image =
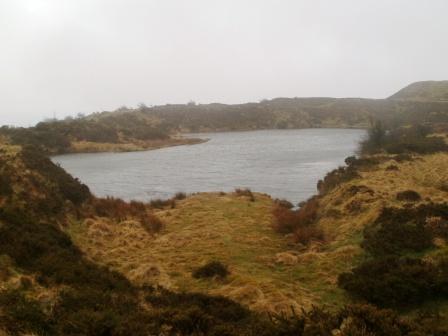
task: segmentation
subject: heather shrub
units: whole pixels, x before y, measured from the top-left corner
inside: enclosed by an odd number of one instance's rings
[[[159,232],[163,229],[164,225],[164,224],[156,215],[149,213],[145,214],[147,215],[141,216],[139,220],[145,230],[150,233],[155,233]]]
[[[411,190],[405,190],[407,191],[398,192],[396,196],[396,199],[400,201],[417,201],[421,200],[421,198],[420,194],[415,191]]]
[[[122,221],[128,219],[135,219],[140,221],[144,226],[144,227],[149,229],[151,227],[156,228],[159,224],[157,218],[149,212],[149,208],[145,203],[133,200],[134,201],[126,202],[121,199],[112,197],[100,198],[95,197],[87,204],[83,208],[83,212],[84,216],[96,216],[113,218],[118,221]],[[160,225],[160,228],[164,225]],[[150,231],[154,231],[152,228]]]
[[[273,227],[277,232],[282,233],[291,233],[295,232],[298,228],[310,225],[317,219],[317,214],[319,206],[319,202],[318,197],[314,196],[307,201],[297,210],[292,210],[280,205],[276,205],[273,210],[274,220]]]
[[[0,171],[0,195],[3,196],[9,196],[12,192],[12,186],[11,181],[10,174],[3,172],[5,171]],[[0,163],[0,168],[1,166],[1,161]]]
[[[280,233],[289,233],[293,232],[297,227],[297,212],[289,209],[282,206],[275,206],[273,210],[273,214],[274,218],[273,226],[274,230]]]
[[[193,271],[193,277],[196,278],[209,278],[214,277],[225,278],[229,273],[227,266],[222,263],[218,261],[212,261],[200,267]]]
[[[243,196],[248,197],[251,202],[254,202],[255,200],[255,198],[252,192],[249,188],[239,189],[241,188],[236,188],[235,191],[236,195],[239,196]]]
[[[410,153],[427,154],[438,152],[447,151],[448,146],[442,137],[428,136],[432,130],[428,126],[420,125],[415,125],[411,127],[400,127],[391,129],[387,131],[380,121],[376,121],[372,126],[368,133],[368,137],[361,143],[361,152],[364,154],[372,154],[384,151],[390,154],[406,154]]]
[[[175,200],[182,200],[186,198],[187,197],[186,193],[182,192],[177,192],[174,197]]]
[[[340,167],[330,172],[325,176],[323,180],[319,180],[317,184],[317,188],[319,192],[319,194],[324,195],[342,183],[349,181],[356,178],[360,177],[354,165],[352,165],[345,167]]]
[[[438,278],[437,273],[437,269],[434,265],[419,259],[392,257],[379,258],[365,262],[348,273],[344,273],[339,276],[338,285],[347,291],[356,298],[362,299],[382,307],[403,307],[420,303],[433,297],[437,297],[439,293],[437,286]]]
[[[285,209],[290,209],[294,208],[294,205],[292,203],[285,199],[275,199],[274,203],[280,207],[287,208]]]
[[[165,199],[167,200],[159,199],[154,199],[150,201],[150,206],[153,208],[159,209],[163,209],[166,207],[176,208],[175,207],[175,199],[173,198],[171,199]]]
[[[388,336],[396,336],[407,335],[413,329],[410,323],[399,316],[398,313],[390,309],[379,309],[374,306],[366,304],[356,304],[344,307],[338,314],[340,319],[345,322],[341,325],[340,329],[344,335],[365,335]]]
[[[386,167],[386,171],[399,171],[399,170],[398,166],[392,164]]]
[[[9,333],[13,335],[24,334],[29,334],[33,332],[36,332],[40,334],[47,334],[52,332],[47,315],[45,314],[37,301],[31,300],[26,298],[22,291],[18,290],[2,290],[0,293],[0,307],[2,307],[2,313],[0,316],[0,326],[4,328]]]
[[[63,169],[55,164],[47,157],[35,147],[31,146],[24,146],[21,153],[21,157],[28,169],[33,170],[37,172],[47,179],[52,182],[55,194],[60,194],[63,199],[71,200],[75,205],[79,205],[88,199],[91,195],[88,187],[80,182],[78,179],[74,178]]]
[[[404,209],[398,208],[384,208],[378,217],[372,225],[366,227],[364,231],[364,239],[362,246],[368,251],[375,256],[381,256],[392,254],[396,255],[406,251],[417,252],[422,251],[432,246],[433,237],[438,234],[443,236],[443,232],[447,232],[448,228],[445,224],[448,219],[448,204],[431,204],[423,204],[417,207]],[[431,218],[438,218],[440,219],[431,226]]]
[[[294,242],[299,243],[305,245],[309,244],[312,241],[324,241],[325,239],[324,233],[323,230],[317,227],[313,226],[302,226],[304,227],[299,227],[295,230],[293,234],[293,238]]]

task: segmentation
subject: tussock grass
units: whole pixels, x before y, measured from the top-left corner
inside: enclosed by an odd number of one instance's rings
[[[155,210],[156,215],[167,225],[160,234],[149,234],[137,222],[127,221],[119,223],[98,219],[72,224],[70,231],[75,243],[94,260],[121,272],[137,284],[158,284],[179,291],[195,291],[226,296],[259,311],[290,311],[291,306],[297,309],[310,307],[314,304],[325,304],[332,308],[337,308],[350,301],[345,292],[337,287],[338,275],[351,269],[365,260],[365,251],[360,247],[364,228],[375,221],[384,206],[404,207],[405,203],[396,199],[397,192],[403,190],[416,190],[423,199],[412,204],[446,201],[448,196],[439,186],[448,179],[448,154],[440,154],[412,157],[408,160],[394,160],[393,156],[384,157],[375,164],[359,172],[359,176],[337,186],[320,198],[315,225],[324,232],[326,239],[324,243],[313,242],[306,248],[293,244],[290,236],[277,233],[272,229],[273,213],[276,202],[266,195],[255,193],[253,202],[247,197],[241,197],[234,193],[200,193],[189,196],[177,204],[175,209],[167,208]],[[211,260],[219,260],[229,267],[230,275],[224,279],[194,279],[191,272]],[[386,169],[391,165],[397,166],[398,170]]]

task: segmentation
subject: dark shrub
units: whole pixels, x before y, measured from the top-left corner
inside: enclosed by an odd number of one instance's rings
[[[159,232],[163,229],[164,225],[164,224],[156,215],[149,213],[139,218],[140,222],[145,230],[149,232],[150,233],[155,233]]]
[[[0,325],[13,335],[37,332],[40,334],[46,334],[51,332],[48,322],[48,318],[42,310],[38,302],[26,298],[23,293],[18,290],[12,290],[8,291],[0,291],[0,307],[2,307],[2,314],[0,317]]]
[[[386,171],[399,171],[399,170],[398,166],[392,164],[386,167]]]
[[[437,270],[434,265],[430,264],[418,259],[390,257],[368,261],[355,268],[349,273],[344,273],[339,276],[338,283],[340,287],[346,290],[355,297],[367,300],[369,302],[384,307],[403,307],[420,303],[436,295],[437,297]]]
[[[217,276],[217,277],[221,278],[225,278],[229,273],[227,266],[218,261],[212,261],[196,269],[193,273],[193,277],[196,278],[208,278]]]
[[[283,233],[289,233],[293,232],[297,227],[297,218],[296,211],[291,210],[287,208],[280,206],[276,206],[273,211],[274,219],[273,227],[276,232]]]
[[[239,196],[243,196],[248,197],[251,202],[254,202],[255,200],[255,198],[252,192],[249,188],[242,189],[238,188],[236,188],[235,191],[236,195]]]
[[[274,219],[273,227],[277,232],[282,233],[291,233],[295,232],[298,228],[302,228],[310,225],[315,222],[317,218],[317,214],[319,207],[319,199],[316,195],[304,203],[302,205],[299,209],[295,210],[289,209],[279,205],[275,206],[273,211]]]
[[[24,146],[21,153],[22,160],[29,169],[37,172],[53,183],[53,188],[51,189],[47,186],[38,186],[44,190],[52,190],[54,194],[52,198],[55,199],[61,196],[62,200],[69,200],[76,205],[79,205],[88,199],[91,195],[87,186],[79,182],[79,179],[74,178],[63,169],[53,163],[53,162],[34,146]]]
[[[353,165],[346,167],[340,167],[330,172],[325,176],[323,180],[319,180],[317,184],[317,188],[320,194],[324,195],[342,183],[360,177],[360,176]]]
[[[362,185],[351,185],[347,190],[348,195],[350,196],[354,196],[360,193],[364,193],[368,194],[372,196],[374,193],[374,191],[370,188],[366,186]]]
[[[2,162],[0,160],[0,195],[4,196],[8,196],[11,195],[12,191],[12,186],[11,181],[10,174],[6,173],[3,171],[1,171],[2,166]]]
[[[293,238],[294,242],[299,243],[304,245],[308,245],[311,241],[324,241],[325,239],[323,230],[317,227],[310,225],[312,226],[306,226],[297,228],[293,234]]]
[[[407,191],[398,192],[396,196],[396,199],[400,201],[417,201],[421,200],[421,198],[420,194],[415,191],[411,190],[405,190]]]
[[[396,162],[400,163],[402,162],[413,161],[414,159],[412,155],[408,154],[400,154],[393,156],[393,158]]]
[[[174,197],[175,200],[182,200],[186,198],[187,197],[186,193],[182,192],[177,192]]]
[[[416,209],[385,208],[372,225],[366,227],[364,231],[364,240],[361,246],[377,257],[391,254],[399,254],[405,251],[421,251],[432,246],[432,242],[433,234],[426,225],[426,218],[431,212],[431,206],[423,206]]]
[[[411,127],[402,127],[394,128],[386,132],[385,128],[381,124],[380,122],[376,122],[369,131],[368,138],[361,143],[361,153],[368,154],[377,153],[381,151],[385,151],[390,154],[406,154],[410,153],[427,154],[438,152],[447,151],[448,146],[442,137],[428,136],[432,129],[422,125],[415,125]]]
[[[161,209],[165,209],[163,208],[167,207],[175,208],[175,199],[167,199],[165,200],[161,199],[154,199],[150,201],[150,206],[154,208]]]
[[[343,335],[364,335],[387,336],[395,336],[408,335],[412,328],[409,323],[400,317],[395,311],[388,309],[379,309],[371,305],[363,304],[365,305],[352,305],[344,307],[338,315],[341,320],[346,322],[342,329]]]
[[[287,200],[283,199],[275,199],[275,204],[281,207],[288,209],[291,209],[295,206],[292,203]]]

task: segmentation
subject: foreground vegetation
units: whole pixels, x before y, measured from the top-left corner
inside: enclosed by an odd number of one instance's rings
[[[229,193],[177,194],[169,200],[154,200],[149,203],[108,198],[96,198],[87,187],[50,161],[45,155],[55,149],[65,151],[51,136],[69,126],[49,126],[26,130],[3,129],[10,144],[3,139],[0,145],[0,335],[281,335],[448,335],[448,157],[446,124],[431,122],[394,125],[385,119],[373,123],[369,136],[361,145],[359,157],[347,157],[346,165],[329,173],[317,185],[318,194],[297,207],[285,200],[273,200],[269,196],[241,188]],[[80,119],[80,131],[93,125],[106,115]],[[431,118],[443,118],[431,107]],[[121,138],[127,133],[124,128],[115,130]],[[71,142],[77,131],[68,136]],[[49,133],[38,133],[50,127]],[[146,116],[143,106],[139,113]],[[94,142],[105,139],[87,139]]]

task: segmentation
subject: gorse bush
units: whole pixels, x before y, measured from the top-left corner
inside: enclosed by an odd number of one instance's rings
[[[198,268],[193,271],[193,277],[196,278],[209,278],[213,277],[226,278],[229,273],[227,266],[222,263],[218,261],[212,261]]]

